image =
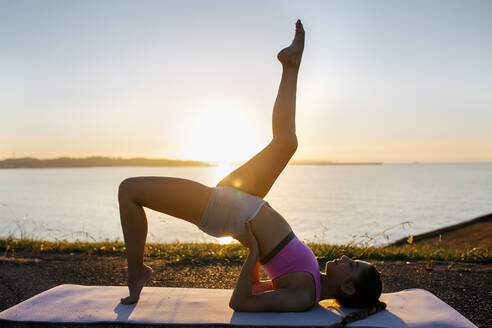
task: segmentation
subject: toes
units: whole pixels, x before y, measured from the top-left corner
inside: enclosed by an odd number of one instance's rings
[[[303,25],[299,19],[296,23],[296,32],[304,32]]]

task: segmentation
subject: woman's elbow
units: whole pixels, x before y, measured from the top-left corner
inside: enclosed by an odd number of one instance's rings
[[[231,298],[230,302],[229,303],[229,307],[235,311],[242,312],[249,312],[254,311],[254,307],[252,308],[251,309],[251,304],[248,299],[245,299],[239,300]]]
[[[236,299],[235,300],[232,296],[229,302],[229,307],[235,311],[239,311],[239,303]]]

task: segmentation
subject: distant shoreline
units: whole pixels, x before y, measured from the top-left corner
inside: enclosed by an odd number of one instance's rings
[[[25,158],[7,159],[0,162],[0,168],[73,168],[96,167],[117,167],[140,166],[152,167],[181,166],[214,166],[213,164],[205,162],[195,161],[187,161],[168,159],[159,159],[131,158],[125,159],[121,158],[99,157],[74,158],[64,157],[53,159],[39,159],[27,157]]]
[[[217,164],[199,161],[190,161],[167,159],[127,158],[129,159],[119,158],[91,156],[93,157],[79,158],[62,157],[53,159],[39,159],[30,157],[5,159],[0,161],[0,168],[75,168],[98,167],[126,167],[130,166],[151,167],[177,167],[204,166],[209,167]],[[337,162],[313,160],[294,160],[288,165],[310,165],[314,166],[319,165],[382,165],[382,162]]]
[[[381,165],[384,163],[380,162],[337,162],[327,161],[307,160],[294,160],[289,163],[289,165],[314,165],[312,166],[319,165],[321,166],[326,165]]]

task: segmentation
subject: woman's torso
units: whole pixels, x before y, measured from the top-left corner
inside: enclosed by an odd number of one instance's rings
[[[251,221],[252,231],[258,242],[260,253],[259,257],[263,258],[271,252],[292,230],[287,221],[266,202],[255,217]],[[288,272],[277,277],[272,280],[275,289],[282,288],[295,289],[299,289],[309,294],[310,299],[316,299],[316,287],[314,277],[310,272],[303,271],[297,272]]]
[[[251,221],[251,225],[252,231],[258,242],[260,252],[259,257],[263,258],[273,250],[282,240],[286,236],[292,231],[292,229],[286,220],[266,202],[255,217]]]

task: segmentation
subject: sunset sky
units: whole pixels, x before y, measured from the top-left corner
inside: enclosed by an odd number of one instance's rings
[[[4,1],[0,1],[0,159],[30,156],[39,158],[100,156],[190,159],[210,161],[240,161],[252,156],[271,140],[271,113],[281,73],[281,66],[276,59],[277,52],[291,42],[297,17],[303,21],[306,31],[306,45],[298,83],[297,118],[298,150],[294,158],[337,161],[442,162],[492,161],[492,1],[138,1]]]

